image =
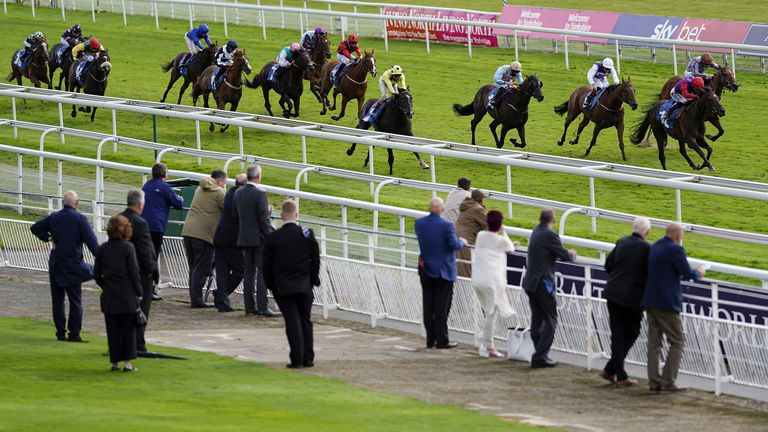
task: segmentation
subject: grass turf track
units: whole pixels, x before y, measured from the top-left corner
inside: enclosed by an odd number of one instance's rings
[[[453,102],[470,103],[477,88],[489,81],[497,65],[510,61],[512,50],[475,48],[473,61],[468,61],[465,47],[434,44],[431,55],[425,55],[422,42],[390,41],[390,52],[384,52],[382,40],[361,38],[363,48],[376,48],[378,69],[397,63],[403,66],[415,97],[414,131],[421,136],[469,143],[469,117],[455,117],[450,108]],[[129,16],[129,26],[123,29],[120,15],[99,14],[97,24],[90,24],[90,13],[68,11],[68,23],[81,22],[86,34],[96,35],[110,51],[114,67],[107,94],[111,96],[159,100],[169,77],[160,71],[160,65],[185,48],[180,36],[186,30],[186,22],[162,18],[160,32],[155,31],[152,17]],[[767,182],[768,152],[762,142],[762,126],[768,95],[765,75],[739,73],[740,92],[724,96],[726,133],[714,146],[715,175]],[[595,58],[571,55],[571,71],[564,71],[562,54],[520,52],[526,73],[536,72],[544,82],[545,102],[532,102],[527,130],[529,151],[581,158],[591,135],[591,126],[585,130],[580,145],[559,147],[555,144],[562,131],[563,119],[552,113],[552,107],[566,100],[572,90],[585,82],[584,74]],[[735,229],[768,232],[766,224],[757,224],[754,216],[767,213],[768,205],[744,200],[682,192],[684,221]],[[596,180],[597,206],[656,217],[674,218],[674,192],[635,185]],[[523,169],[513,169],[513,192],[588,206],[588,179]],[[58,11],[40,7],[37,19],[32,19],[27,8],[9,5],[9,15],[2,20],[7,37],[0,41],[0,51],[9,54],[19,47],[25,36],[38,29],[53,38],[65,28]],[[768,248],[692,236],[686,238],[686,246],[691,256],[760,268],[768,268]],[[268,29],[268,41],[262,41],[258,29],[230,25],[230,34],[248,53],[255,71],[274,58],[279,49],[296,38],[296,32]],[[458,176],[469,175],[477,188],[506,190],[503,167],[437,158],[437,181],[453,184]],[[671,75],[671,65],[622,61],[623,76],[632,76],[640,106],[650,102],[666,78]],[[300,160],[299,138],[245,131],[246,152],[281,159]],[[309,163],[362,171],[363,152],[347,158],[341,143],[309,139]],[[368,200],[368,184],[310,175],[310,184],[301,186],[304,190]],[[195,145],[193,123],[159,117],[159,142],[176,145]],[[598,221],[598,235],[592,235],[588,218],[575,217],[569,222],[567,234],[610,241],[627,231],[627,225]],[[118,134],[152,140],[151,121],[148,117],[118,112]],[[382,203],[421,208],[430,194],[389,186],[382,196]],[[589,159],[610,162],[621,162],[614,130],[604,131]],[[19,119],[57,124],[56,106],[32,102],[19,108]],[[429,172],[419,169],[412,154],[397,152],[394,176],[429,180]],[[203,126],[203,148],[233,152],[237,150],[236,132],[208,133]],[[96,142],[69,139],[64,147],[52,138],[46,144],[48,150],[94,157]],[[628,164],[658,168],[656,147],[642,148],[630,145],[626,135]],[[111,132],[108,112],[100,111],[93,125],[82,116],[64,121],[67,126]],[[319,104],[306,92],[302,101],[301,120],[332,122],[329,117],[318,116]],[[246,90],[239,110],[265,114],[261,91]],[[128,163],[150,165],[153,159],[152,153],[133,150],[107,156]],[[293,188],[295,172],[268,169],[264,179],[266,183]],[[206,171],[221,164],[207,163],[198,168],[193,159],[170,155],[165,159],[172,168]],[[19,140],[13,141],[10,129],[0,129],[1,141],[37,148],[40,133],[21,133]],[[538,209],[516,206],[512,226],[533,227]],[[339,207],[305,203],[304,213],[339,219]],[[667,157],[669,169],[691,172],[673,146]],[[487,118],[478,128],[479,145],[492,145]],[[137,182],[137,176],[107,170],[109,181]],[[350,220],[370,223],[371,212],[350,211]],[[376,153],[376,173],[387,174],[383,150]],[[89,169],[65,164],[66,172],[86,176]],[[224,42],[222,26],[210,23],[214,39]],[[10,100],[0,98],[0,113],[10,118]],[[627,112],[627,124],[634,124],[641,116],[641,111]],[[397,228],[397,219],[384,216],[380,222],[391,228]],[[354,127],[355,119],[348,115],[340,124]],[[16,163],[15,155],[1,155],[4,163]],[[506,210],[506,205],[491,201],[488,207]],[[28,168],[37,167],[34,158],[25,158]],[[378,90],[371,86],[368,96],[377,96]],[[182,103],[190,104],[189,90]],[[0,70],[7,73],[8,62]],[[52,161],[46,168],[56,168]]]
[[[543,428],[524,425],[449,405],[429,404],[405,397],[368,391],[334,380],[274,369],[207,353],[168,348],[163,348],[163,353],[186,357],[188,361],[138,359],[135,364],[140,370],[135,374],[109,371],[106,338],[94,335],[85,336],[89,344],[60,343],[53,338],[50,323],[28,319],[2,317],[0,321],[0,342],[3,346],[0,374],[0,431],[90,431],[99,430],[122,431],[149,430],[178,431],[239,431],[248,429],[290,431],[459,431],[480,429],[490,431],[539,431]]]

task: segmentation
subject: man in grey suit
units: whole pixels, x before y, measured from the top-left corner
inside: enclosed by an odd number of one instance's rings
[[[549,358],[548,354],[553,341],[557,322],[555,274],[555,260],[572,261],[577,255],[574,250],[566,250],[563,246],[557,233],[552,230],[555,219],[554,211],[547,209],[543,209],[540,214],[540,224],[533,230],[528,246],[527,266],[522,285],[528,296],[531,310],[531,337],[534,344],[535,352],[532,357],[531,368],[544,368],[553,367],[558,364]]]
[[[268,309],[267,289],[262,270],[262,259],[264,247],[265,236],[273,230],[270,221],[269,203],[265,192],[260,189],[259,184],[261,180],[261,166],[255,165],[246,168],[247,184],[235,192],[233,214],[238,220],[238,230],[237,246],[243,248],[244,262],[245,266],[243,283],[245,310],[246,315],[257,315],[269,317],[277,317],[281,314]],[[254,289],[256,293],[256,301],[254,305]]]

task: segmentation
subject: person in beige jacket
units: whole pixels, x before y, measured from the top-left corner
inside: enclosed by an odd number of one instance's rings
[[[212,271],[214,252],[214,236],[223,210],[227,177],[226,173],[220,170],[214,170],[211,175],[200,180],[200,185],[195,192],[182,232],[183,242],[189,268],[189,287],[191,308],[204,308],[213,306],[204,302],[203,293],[205,282]]]
[[[467,244],[474,245],[479,232],[487,229],[486,212],[485,206],[483,204],[485,194],[481,191],[476,189],[471,192],[471,197],[467,198],[461,203],[459,216],[456,222],[456,229],[458,236],[466,240]],[[457,271],[459,276],[468,278],[472,276],[471,265],[466,263],[459,262],[457,265]],[[466,247],[457,251],[457,256],[458,260],[471,261],[471,250]]]

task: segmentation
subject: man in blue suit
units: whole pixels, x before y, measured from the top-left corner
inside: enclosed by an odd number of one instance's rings
[[[423,313],[427,348],[435,347],[439,349],[453,348],[458,345],[449,341],[447,320],[450,310],[453,293],[453,284],[457,277],[455,252],[465,246],[465,242],[456,235],[454,225],[441,217],[444,209],[442,198],[432,198],[429,208],[430,214],[415,221],[415,230],[420,248],[419,267],[419,272],[423,295]]]
[[[244,273],[244,259],[242,249],[237,246],[237,241],[239,230],[239,221],[234,212],[234,198],[236,191],[244,187],[247,182],[246,174],[240,173],[235,176],[235,186],[229,189],[226,194],[221,218],[214,237],[215,256],[214,260],[217,288],[214,303],[219,312],[231,312],[236,310],[230,304],[229,297],[242,282]]]
[[[78,205],[78,195],[73,191],[67,191],[62,196],[63,209],[44,218],[31,226],[31,232],[43,242],[53,241],[53,245],[49,258],[49,274],[51,289],[53,315],[57,339],[61,341],[83,342],[80,336],[83,312],[81,298],[81,284],[93,278],[91,265],[84,262],[82,246],[84,242],[94,256],[99,246],[97,240],[86,218],[76,210]],[[64,306],[65,293],[69,300],[70,309],[68,326]],[[69,331],[68,338],[65,330]]]
[[[648,259],[648,272],[642,304],[646,309],[648,324],[647,366],[650,391],[678,392],[687,390],[675,385],[677,375],[684,348],[684,332],[680,314],[682,310],[682,295],[681,280],[698,280],[704,276],[706,268],[691,269],[682,242],[684,229],[679,223],[671,223],[666,230],[666,235],[651,246]],[[659,358],[661,353],[663,336],[666,336],[669,346],[663,372],[659,375]]]

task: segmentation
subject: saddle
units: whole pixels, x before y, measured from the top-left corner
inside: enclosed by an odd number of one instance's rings
[[[335,85],[339,85],[342,77],[347,72],[348,66],[341,62],[332,69],[331,74],[331,80]]]
[[[586,96],[585,98],[583,107],[588,111],[594,110],[603,94],[604,94],[607,87],[606,87],[599,90],[594,97],[591,97],[591,93]]]
[[[195,54],[186,53],[185,55],[179,63],[179,71],[181,75],[188,78],[187,73],[188,75],[188,67],[191,62],[194,58]]]
[[[279,88],[279,84],[280,68],[279,64],[275,63],[270,69],[267,77],[268,81],[272,83],[275,88]]]
[[[75,73],[75,77],[77,82],[80,86],[83,86],[84,82],[84,71],[87,70],[87,69],[90,64],[90,62],[86,61],[83,60],[78,63],[76,67]]]
[[[386,98],[383,102],[379,103],[374,103],[365,117],[363,117],[363,121],[371,124],[372,125],[376,125],[381,114],[384,110],[386,106],[392,102],[392,98]],[[381,99],[378,100],[381,101]]]
[[[217,66],[212,75],[209,85],[209,90],[216,93],[226,78],[226,73],[220,73],[222,68]]]
[[[30,60],[31,56],[24,56],[25,50],[18,50],[14,57],[14,64],[19,67],[23,74],[27,74],[27,67]]]
[[[54,52],[54,55],[57,59],[60,64],[64,58],[68,55],[70,55],[72,48],[71,46],[63,46],[58,49],[58,50]]]
[[[670,134],[674,129],[676,120],[679,118],[684,109],[687,104],[682,104],[675,106],[677,101],[670,99],[663,104],[656,115],[656,120],[660,122]]]

